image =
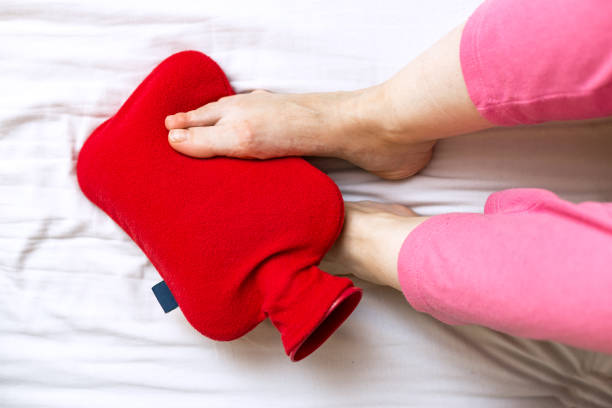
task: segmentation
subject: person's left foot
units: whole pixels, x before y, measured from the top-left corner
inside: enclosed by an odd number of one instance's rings
[[[410,140],[405,135],[398,137],[385,104],[385,98],[381,87],[375,86],[364,90],[300,94],[280,94],[259,90],[248,93],[227,96],[189,112],[180,112],[167,117],[165,123],[169,133],[169,143],[175,150],[190,156],[204,158],[218,156],[265,159],[287,156],[321,156],[342,158],[382,178],[394,180],[406,178],[413,175],[426,166],[431,159],[435,141]]]
[[[333,274],[346,274],[351,273],[362,279],[376,284],[390,286],[401,290],[397,275],[397,260],[402,245],[407,235],[428,217],[417,216],[414,212],[407,207],[397,204],[388,204],[369,201],[345,202],[345,222],[341,235],[323,259],[320,265],[323,270]]]

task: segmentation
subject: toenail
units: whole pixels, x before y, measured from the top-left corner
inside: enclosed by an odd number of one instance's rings
[[[181,142],[187,139],[187,134],[189,133],[185,130],[179,129],[174,129],[169,132],[169,138],[171,142],[176,143]]]

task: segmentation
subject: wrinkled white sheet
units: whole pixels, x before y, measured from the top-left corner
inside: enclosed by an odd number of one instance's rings
[[[236,92],[262,87],[276,92],[303,92],[361,88],[383,81],[471,13],[479,0],[251,1],[247,0],[138,2],[124,0],[94,1],[0,1],[0,407],[316,407],[612,407],[612,357],[550,343],[518,339],[478,327],[449,327],[411,309],[400,292],[363,283],[366,295],[357,311],[321,349],[301,363],[292,363],[284,356],[277,331],[267,322],[237,341],[219,344],[201,336],[188,325],[178,309],[165,316],[149,289],[160,279],[143,254],[118,227],[79,192],[74,172],[75,158],[88,133],[116,110],[157,63],[174,52],[193,48],[209,54],[225,70]],[[423,173],[407,181],[385,182],[336,160],[314,159],[339,184],[347,200],[368,199],[406,203],[422,214],[480,210],[489,192],[508,187],[546,187],[573,201],[592,200],[612,201],[612,125],[604,124],[582,127],[538,127],[527,132],[495,131],[440,142],[433,162]]]

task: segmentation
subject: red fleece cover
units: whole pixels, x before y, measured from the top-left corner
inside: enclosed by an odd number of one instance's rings
[[[201,52],[185,51],[171,56],[159,64],[139,86],[118,111],[91,134],[80,151],[77,166],[78,182],[85,195],[121,226],[146,254],[167,284],[188,321],[202,334],[216,340],[230,340],[243,336],[268,316],[279,331],[287,354],[295,361],[302,359],[321,345],[350,314],[361,300],[361,291],[347,278],[332,276],[316,268],[321,259],[337,238],[342,228],[344,209],[341,194],[331,179],[302,159],[295,157],[266,160],[249,160],[219,157],[208,159],[194,159],[178,153],[169,146],[164,122],[166,115],[192,110],[234,92],[224,74],[215,62]]]

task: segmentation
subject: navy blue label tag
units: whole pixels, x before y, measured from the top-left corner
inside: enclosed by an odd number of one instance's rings
[[[178,307],[178,305],[174,297],[170,291],[165,281],[162,281],[152,287],[152,290],[165,313],[167,313],[173,310]]]

